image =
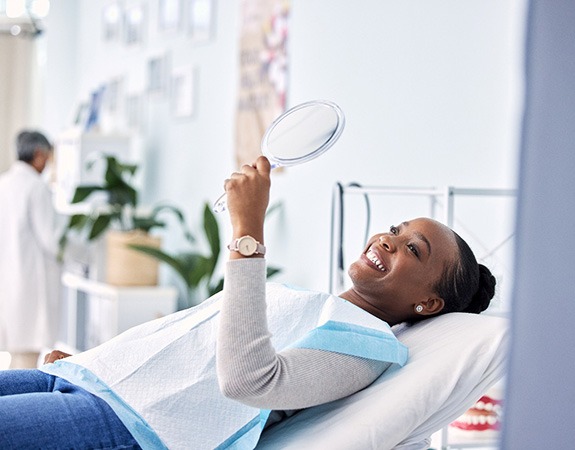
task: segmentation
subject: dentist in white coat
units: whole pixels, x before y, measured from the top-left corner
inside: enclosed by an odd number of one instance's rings
[[[57,216],[53,207],[51,192],[41,176],[52,153],[52,146],[44,135],[36,131],[22,131],[16,138],[17,160],[8,171],[0,175],[0,350],[8,350],[12,356],[11,368],[25,368],[36,367],[39,354],[43,349],[52,347],[56,341],[59,318],[60,288],[60,269],[57,260],[58,242]]]

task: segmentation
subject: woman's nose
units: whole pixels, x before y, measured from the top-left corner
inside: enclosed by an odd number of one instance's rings
[[[381,235],[379,238],[379,242],[382,247],[386,250],[390,252],[394,252],[396,248],[395,240],[393,235],[389,234],[391,235]]]

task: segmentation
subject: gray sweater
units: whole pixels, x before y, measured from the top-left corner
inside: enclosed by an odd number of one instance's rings
[[[267,325],[265,293],[266,277],[266,261],[262,258],[249,258],[227,262],[223,303],[221,308],[217,352],[217,367],[219,384],[224,395],[253,407],[276,410],[293,410],[314,406],[348,396],[368,386],[391,364],[327,351],[295,348],[276,353],[272,345]]]

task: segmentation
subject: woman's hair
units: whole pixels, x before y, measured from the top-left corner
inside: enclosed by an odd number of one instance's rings
[[[16,141],[16,147],[18,159],[25,162],[30,163],[33,161],[35,151],[39,149],[46,151],[51,151],[51,145],[47,138],[41,133],[37,131],[25,130],[18,134]]]
[[[478,263],[470,247],[457,233],[453,232],[455,236],[459,251],[459,259],[445,268],[443,273],[434,288],[437,294],[444,300],[445,304],[440,314],[452,312],[465,312],[477,314],[487,309],[495,292],[496,279],[487,267]]]

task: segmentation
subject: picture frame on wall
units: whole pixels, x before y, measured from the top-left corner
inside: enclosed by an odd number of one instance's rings
[[[77,107],[73,120],[74,126],[84,130],[84,128],[88,118],[90,107],[89,102],[85,101],[80,103]]]
[[[214,30],[214,4],[215,0],[187,0],[188,32],[193,42],[207,42],[213,38]]]
[[[102,39],[105,41],[119,41],[121,36],[122,10],[120,4],[117,2],[112,2],[105,6],[102,11]]]
[[[145,11],[142,4],[139,4],[128,7],[124,12],[124,38],[127,45],[141,44],[144,38],[145,20]]]
[[[167,54],[155,55],[148,60],[147,72],[148,76],[148,93],[155,95],[166,93],[167,88],[168,78],[168,58]]]
[[[158,26],[161,31],[176,31],[180,29],[182,16],[181,5],[181,0],[159,0],[158,7]]]
[[[110,80],[106,85],[105,89],[103,102],[103,106],[106,111],[110,113],[116,113],[120,108],[120,100],[122,93],[124,81],[123,82],[123,77],[117,77]]]
[[[126,120],[126,124],[128,128],[134,130],[138,130],[142,127],[144,114],[144,96],[139,93],[133,93],[126,96],[125,101]]]
[[[188,118],[193,116],[195,112],[195,106],[194,108],[196,91],[195,87],[196,77],[196,71],[192,65],[188,65],[175,68],[172,74],[171,83],[171,107],[172,115],[177,118]]]

